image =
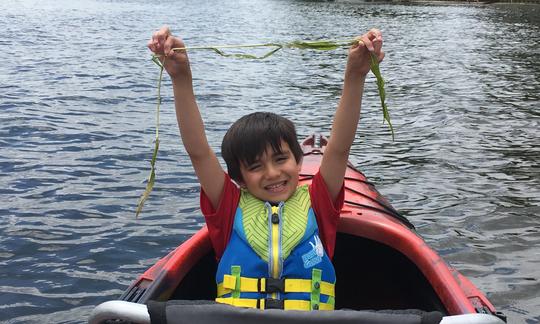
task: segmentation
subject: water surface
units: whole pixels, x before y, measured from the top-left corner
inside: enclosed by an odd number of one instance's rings
[[[0,193],[0,321],[68,323],[84,322],[94,305],[118,297],[134,278],[203,225],[198,206],[199,187],[178,135],[168,79],[164,87],[157,180],[154,191],[139,220],[134,217],[136,202],[143,190],[153,146],[156,70],[145,46],[152,31],[166,23],[190,45],[282,42],[303,39],[352,37],[374,26],[383,30],[387,56],[381,68],[387,80],[388,103],[397,138],[393,143],[381,115],[373,77],[368,80],[361,120],[351,159],[418,229],[420,234],[447,260],[471,279],[513,323],[536,323],[540,321],[539,178],[540,143],[538,139],[540,83],[540,6],[531,5],[410,5],[343,2],[244,0],[227,3],[216,1],[107,1],[97,0],[59,1],[5,0],[0,5]],[[195,88],[211,145],[218,151],[223,133],[236,118],[259,109],[277,112],[295,121],[301,137],[316,132],[327,133],[339,98],[346,51],[321,52],[285,50],[264,61],[227,60],[208,52],[191,53]]]

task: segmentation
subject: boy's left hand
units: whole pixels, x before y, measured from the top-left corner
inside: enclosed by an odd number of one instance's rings
[[[370,62],[372,53],[381,63],[385,55],[382,49],[383,42],[381,30],[376,29],[372,29],[364,35],[355,38],[360,41],[349,49],[349,53],[347,65],[347,73],[350,74],[364,77],[370,70]]]

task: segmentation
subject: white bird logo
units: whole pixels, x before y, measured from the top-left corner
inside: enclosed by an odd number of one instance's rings
[[[315,237],[315,244],[314,244],[311,242],[309,242],[313,249],[319,257],[322,257],[324,254],[324,249],[321,241],[317,234]]]

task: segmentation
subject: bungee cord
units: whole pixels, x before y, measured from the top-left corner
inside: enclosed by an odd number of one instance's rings
[[[230,57],[242,59],[254,59],[261,60],[267,58],[280,50],[284,48],[324,50],[333,50],[363,43],[358,39],[342,40],[296,41],[284,44],[272,43],[251,44],[229,45],[218,45],[196,46],[177,48],[173,48],[172,51],[210,50],[224,57]],[[137,219],[154,186],[156,176],[155,171],[155,165],[159,148],[159,116],[161,101],[161,87],[163,76],[164,64],[166,56],[161,63],[160,58],[164,56],[153,54],[152,61],[160,67],[157,89],[156,122],[156,127],[155,144],[150,164],[152,164],[145,191],[141,196],[138,203],[136,211],[136,217]],[[383,112],[383,123],[387,121],[392,137],[394,141],[394,132],[387,106],[385,102],[386,96],[384,87],[385,83],[380,71],[378,59],[372,52],[370,58],[370,66],[371,70],[376,77],[377,87]],[[225,53],[223,49],[261,48],[262,47],[271,47],[272,49],[264,54],[259,56],[250,54],[240,53]]]

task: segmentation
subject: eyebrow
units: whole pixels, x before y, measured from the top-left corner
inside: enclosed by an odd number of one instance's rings
[[[280,152],[273,151],[273,152],[270,158],[274,158],[280,156],[287,156],[291,154],[292,154],[291,150],[283,150]],[[260,163],[260,160],[261,156],[257,156],[257,157],[251,164],[246,161],[241,162],[247,167],[253,165],[257,163]]]
[[[280,152],[276,152],[274,151],[272,155],[272,157],[286,155],[288,155],[292,152],[289,150],[283,150]]]

